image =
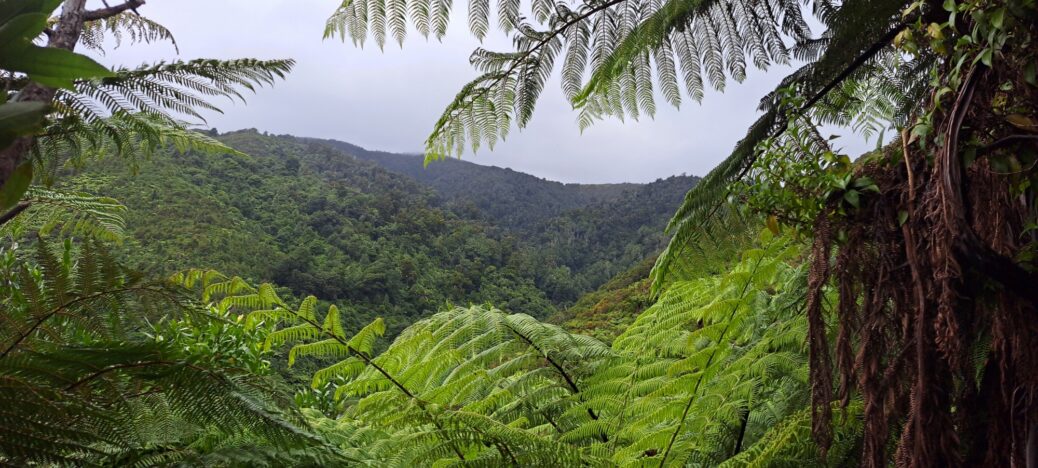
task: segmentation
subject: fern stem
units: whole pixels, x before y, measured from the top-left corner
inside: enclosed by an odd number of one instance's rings
[[[685,407],[678,425],[672,434],[658,466],[663,467],[676,440],[686,420],[691,407],[696,399],[699,390],[708,369],[719,350],[715,348],[709,357]],[[752,282],[753,275],[759,268],[764,259],[765,255],[761,255],[757,260],[739,295],[740,302],[746,295]],[[722,341],[730,328],[731,322],[741,305],[738,302],[733,308],[729,315],[725,326],[718,338],[718,343]],[[775,241],[774,237],[765,248],[766,251]]]
[[[581,395],[580,390],[573,379],[558,362],[551,358],[549,354],[536,345],[533,341],[509,325],[505,323],[506,328],[530,346],[545,358],[548,363],[560,374],[574,395]],[[592,408],[587,408],[587,412],[592,419],[597,421],[599,417]],[[605,434],[601,434],[602,442],[608,442],[610,438]]]
[[[69,385],[64,389],[67,391],[71,391],[78,387],[83,385],[107,373],[119,370],[162,365],[174,365],[178,364],[170,361],[145,361],[137,363],[112,365],[101,369]]]
[[[623,405],[617,418],[618,419],[614,431],[619,432],[620,428],[626,420],[626,413],[631,398],[632,389],[634,386],[635,375],[640,368],[641,360],[637,360],[634,369],[629,376],[628,383],[624,396]],[[614,438],[611,442],[611,446],[615,449],[618,438]]]
[[[143,287],[133,287],[108,290],[85,296],[82,296],[58,306],[41,316],[27,329],[16,338],[0,355],[0,359],[4,358],[48,320],[68,308],[79,303],[99,298],[108,295],[129,292],[154,292],[162,295],[168,291],[151,286],[145,286]]]
[[[729,459],[737,455],[741,452],[747,429],[751,410],[748,406],[744,415],[741,421],[739,434],[733,451]]]

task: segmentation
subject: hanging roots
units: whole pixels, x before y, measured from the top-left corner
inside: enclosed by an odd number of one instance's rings
[[[1023,466],[1029,457],[1026,446],[1038,426],[1038,279],[1014,258],[1035,238],[1023,228],[1035,215],[1033,189],[1014,190],[1021,178],[1031,177],[1035,165],[1013,173],[996,172],[992,163],[1000,158],[1035,158],[1036,139],[1013,136],[1020,132],[991,103],[1006,97],[999,87],[1008,81],[1022,85],[1020,67],[1010,63],[996,70],[980,66],[967,75],[956,97],[934,121],[939,135],[925,146],[901,142],[859,168],[860,175],[872,178],[882,192],[863,201],[860,209],[841,217],[824,215],[816,224],[808,307],[816,440],[824,447],[828,441],[833,386],[826,325],[819,307],[823,288],[832,281],[839,297],[834,341],[837,394],[846,405],[855,391],[864,398],[863,466],[884,467],[892,460],[900,466]],[[1017,109],[1037,110],[1038,96],[1030,86],[1019,86],[1011,97]],[[970,141],[977,155],[966,164],[961,142]]]

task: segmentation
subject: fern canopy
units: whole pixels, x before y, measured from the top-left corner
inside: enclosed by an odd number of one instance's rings
[[[478,39],[486,36],[493,21],[502,32],[513,35],[513,50],[502,52],[476,49],[469,60],[480,75],[464,86],[437,121],[426,142],[426,163],[482,147],[506,138],[512,126],[524,127],[533,115],[534,107],[549,78],[559,69],[563,92],[577,110],[581,129],[606,116],[635,119],[654,116],[658,97],[677,108],[687,100],[701,101],[709,88],[722,91],[730,80],[742,81],[750,67],[766,69],[775,64],[807,63],[784,79],[775,92],[761,98],[761,115],[729,155],[690,192],[668,226],[674,237],[655,274],[657,284],[665,282],[669,266],[677,260],[674,255],[694,249],[703,234],[699,228],[717,215],[728,193],[728,186],[745,175],[755,159],[758,144],[785,131],[788,111],[779,107],[779,91],[791,86],[805,100],[795,113],[810,116],[823,123],[847,125],[869,137],[906,122],[926,91],[927,74],[934,70],[935,56],[923,53],[907,58],[893,47],[894,39],[919,14],[902,15],[912,2],[901,0],[800,1],[794,0],[608,0],[560,3],[472,0],[468,2],[469,29]],[[363,44],[370,35],[381,48],[389,37],[402,44],[409,26],[425,36],[443,37],[450,19],[452,3],[435,0],[346,0],[329,17],[324,35]]]
[[[268,372],[238,351],[254,337],[234,332],[242,328],[217,310],[196,304],[185,289],[166,282],[153,282],[120,266],[98,241],[57,246],[41,239],[28,251],[15,247],[0,251],[0,301],[5,306],[0,329],[0,408],[8,435],[0,439],[0,457],[9,464],[106,465],[138,464],[144,466],[215,457],[223,452],[254,447],[268,447],[271,460],[277,458],[277,450],[310,449],[311,456],[329,463],[342,462],[344,456],[309,431],[307,423],[287,400]],[[142,334],[143,318],[174,317],[173,321]],[[229,343],[228,349],[214,354],[213,343]]]
[[[806,322],[801,307],[806,288],[806,269],[795,262],[803,245],[767,232],[728,272],[685,278],[667,285],[658,302],[643,313],[611,346],[520,314],[509,314],[489,306],[458,307],[438,313],[409,327],[380,353],[376,340],[385,331],[380,319],[349,336],[342,331],[340,311],[334,306],[321,310],[312,296],[291,307],[268,285],[253,286],[244,281],[196,270],[175,278],[185,284],[204,283],[205,296],[230,314],[242,314],[246,328],[274,327],[263,345],[275,349],[286,346],[289,366],[306,358],[326,366],[314,373],[311,387],[333,397],[334,406],[306,411],[314,427],[350,455],[376,466],[421,466],[456,463],[487,465],[654,465],[689,464],[705,466],[751,462],[771,456],[811,464],[818,455],[803,415],[808,413]],[[849,455],[857,441],[858,412],[851,406],[845,424],[837,428],[838,442],[827,456],[836,461]]]

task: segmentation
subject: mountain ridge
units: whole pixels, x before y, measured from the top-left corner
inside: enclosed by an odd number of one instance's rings
[[[482,214],[483,219],[508,228],[517,228],[532,225],[577,209],[600,203],[620,200],[629,191],[638,189],[652,183],[604,183],[588,184],[559,182],[506,168],[482,165],[459,159],[450,158],[425,165],[423,156],[415,154],[395,153],[367,149],[350,143],[332,139],[318,139],[304,138],[339,149],[360,159],[373,162],[392,172],[408,176],[434,189],[452,209],[462,214],[475,208]]]
[[[433,166],[461,172],[471,183],[453,192],[443,189],[460,176],[447,173],[437,185],[384,167],[376,162],[310,138],[271,135],[250,129],[211,135],[246,155],[159,154],[140,162],[143,166],[137,175],[128,174],[119,161],[102,164],[76,178],[76,189],[109,194],[130,207],[125,257],[164,274],[186,268],[212,268],[257,281],[273,281],[299,296],[312,294],[325,301],[344,301],[357,307],[357,323],[373,315],[386,316],[395,331],[449,303],[490,303],[509,311],[546,318],[662,249],[667,241],[661,230],[694,179],[673,177],[653,183],[587,187],[548,181],[513,171],[474,165],[442,163]],[[502,196],[492,197],[502,185],[532,196],[517,203]],[[411,161],[422,171],[420,160],[382,152],[382,159],[394,163]],[[548,209],[534,210],[539,199],[555,200]],[[521,214],[504,220],[493,217],[498,210]]]
[[[542,282],[538,285],[559,305],[568,305],[639,263],[652,258],[664,248],[669,238],[664,232],[670,217],[682,202],[685,195],[701,178],[693,176],[676,175],[646,183],[600,184],[566,184],[507,169],[480,165],[458,159],[448,159],[424,165],[423,156],[369,150],[343,141],[303,138],[307,141],[328,146],[422,183],[437,193],[443,206],[463,218],[496,226],[521,238],[528,239],[536,248],[547,251],[553,261],[545,264],[553,277],[572,277],[572,281],[557,281],[573,287],[552,288]]]

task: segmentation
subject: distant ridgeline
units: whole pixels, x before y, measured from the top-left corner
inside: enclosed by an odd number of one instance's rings
[[[361,159],[373,162],[392,172],[408,176],[431,188],[446,199],[454,209],[470,216],[479,216],[490,223],[511,229],[529,230],[568,211],[583,208],[596,203],[616,201],[623,197],[627,191],[640,188],[641,184],[566,184],[503,168],[481,165],[459,159],[448,159],[423,166],[423,155],[390,153],[368,150],[342,141],[313,139]],[[687,184],[681,195],[691,187]]]
[[[491,303],[507,311],[545,318],[660,250],[664,244],[663,227],[696,177],[673,177],[650,184],[582,185],[550,182],[519,172],[450,160],[423,169],[419,156],[372,152],[344,143],[268,135],[246,130],[221,135],[217,138],[245,154],[217,156],[165,153],[140,162],[138,174],[128,174],[121,163],[99,166],[70,180],[72,185],[116,198],[129,207],[128,238],[121,253],[131,264],[170,272],[191,267],[212,268],[258,281],[273,281],[299,296],[308,295],[354,307],[355,327],[376,315],[384,317],[393,332],[449,304]]]
[[[555,274],[574,277],[573,288],[549,291],[549,296],[558,303],[568,304],[655,254],[665,246],[664,228],[685,195],[701,178],[693,176],[673,176],[647,184],[566,184],[499,167],[485,166],[458,159],[446,159],[423,167],[423,155],[372,151],[341,141],[311,139],[339,149],[360,159],[373,162],[390,171],[410,177],[431,188],[439,195],[441,204],[465,219],[478,220],[507,230],[537,246],[550,252],[545,265],[558,269]]]

